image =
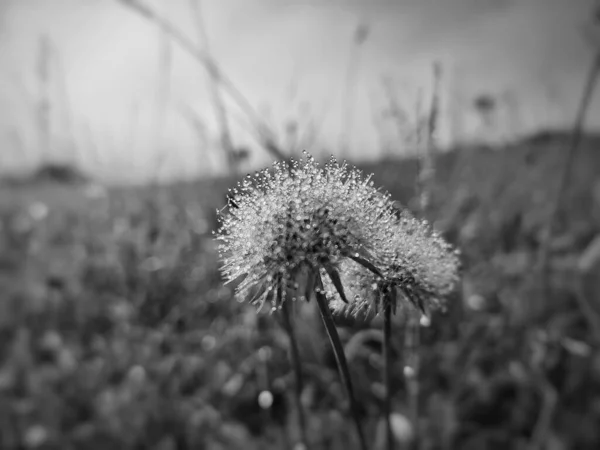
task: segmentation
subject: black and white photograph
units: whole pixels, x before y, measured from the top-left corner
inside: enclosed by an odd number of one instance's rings
[[[600,446],[600,0],[0,0],[0,450],[599,450]]]

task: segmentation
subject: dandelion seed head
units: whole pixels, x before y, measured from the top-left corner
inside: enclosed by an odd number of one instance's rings
[[[244,178],[233,192],[237,207],[220,216],[220,229],[216,236],[220,240],[219,251],[223,261],[222,272],[227,282],[243,278],[238,287],[238,296],[246,297],[254,287],[259,289],[254,301],[261,304],[268,299],[272,301],[277,297],[273,291],[275,286],[282,286],[282,295],[294,298],[307,297],[307,290],[314,291],[316,286],[309,273],[325,264],[335,269],[348,254],[358,253],[372,257],[386,247],[382,241],[387,235],[381,229],[391,226],[395,219],[389,195],[375,189],[369,179],[364,179],[359,171],[332,159],[322,168],[310,155],[305,154],[304,158],[290,163],[276,162],[271,170],[265,170]]]
[[[427,222],[418,220],[403,211],[393,225],[380,230],[383,234],[380,241],[384,244],[375,263],[382,271],[383,277],[378,276],[353,261],[343,261],[340,266],[340,273],[347,292],[347,297],[353,300],[347,305],[334,294],[330,300],[332,308],[337,312],[353,315],[382,311],[385,302],[391,301],[392,311],[396,310],[398,301],[404,299],[399,306],[411,304],[423,311],[443,307],[443,299],[455,288],[459,275],[459,255],[442,237],[435,233]],[[429,319],[425,315],[423,320],[426,324]]]
[[[433,229],[426,221],[420,221],[404,212],[399,219],[396,232],[389,243],[388,263],[386,265],[386,276],[396,284],[404,296],[412,302],[424,302],[428,308],[436,308],[441,306],[443,298],[453,291],[459,279],[459,273],[460,261],[458,252],[438,234]]]

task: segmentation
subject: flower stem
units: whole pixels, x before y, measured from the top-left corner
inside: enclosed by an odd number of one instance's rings
[[[419,370],[420,362],[419,347],[420,333],[419,320],[409,315],[407,319],[405,334],[405,346],[406,358],[405,377],[408,389],[408,398],[411,420],[413,424],[414,433],[414,437],[411,448],[413,450],[418,450],[420,446],[419,443],[419,393],[420,389],[419,384]]]
[[[306,429],[306,418],[301,398],[303,390],[303,380],[300,356],[298,344],[291,319],[290,307],[288,301],[283,301],[281,304],[281,314],[284,327],[288,335],[290,342],[290,349],[291,357],[295,378],[295,388],[294,392],[300,431],[300,438],[304,448],[308,450],[309,448]],[[277,295],[281,295],[280,290]]]
[[[358,412],[358,406],[355,398],[349,370],[346,359],[343,347],[338,333],[326,298],[322,291],[322,282],[319,274],[318,277],[317,289],[315,290],[316,298],[326,330],[328,334],[334,353],[341,378],[348,396],[350,407],[350,411],[358,434],[361,450],[366,450],[368,449],[363,431],[361,425]]]
[[[383,380],[385,388],[384,408],[386,432],[386,450],[393,450],[394,446],[391,422],[391,399],[392,395],[391,386],[391,367],[392,363],[391,358],[391,314],[392,306],[388,298],[386,300],[384,310],[384,317],[383,330],[384,334],[383,345],[384,369],[383,374]]]

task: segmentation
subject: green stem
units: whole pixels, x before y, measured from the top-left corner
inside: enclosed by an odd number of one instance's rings
[[[383,380],[385,388],[384,409],[386,432],[386,450],[393,450],[394,444],[391,423],[391,399],[392,395],[391,386],[391,367],[392,363],[391,358],[391,312],[392,306],[389,299],[385,299],[383,331],[384,333],[383,346],[384,367],[383,376]]]
[[[278,299],[281,305],[281,314],[284,327],[288,335],[290,342],[290,349],[291,357],[295,378],[295,388],[294,392],[300,431],[300,438],[305,449],[309,449],[306,429],[306,418],[301,398],[303,390],[303,381],[300,354],[297,340],[294,331],[291,319],[289,300],[281,302],[281,288],[279,288],[277,294],[280,298]]]
[[[338,333],[326,298],[322,291],[323,287],[320,275],[317,275],[318,279],[317,288],[315,291],[317,303],[319,307],[323,321],[331,343],[334,353],[341,378],[347,393],[350,405],[350,411],[358,434],[361,450],[366,450],[368,449],[363,431],[361,425],[358,412],[358,406],[355,398],[349,370],[343,347]]]

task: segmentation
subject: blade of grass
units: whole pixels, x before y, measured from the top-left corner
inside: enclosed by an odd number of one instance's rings
[[[348,300],[347,300],[343,286],[341,281],[340,276],[336,269],[330,264],[326,263],[328,264],[323,264],[326,271],[334,285],[341,299],[344,303],[348,304]]]
[[[277,294],[281,303],[281,315],[283,324],[290,341],[290,350],[295,379],[295,386],[294,393],[298,417],[301,441],[305,449],[309,449],[306,430],[306,418],[301,399],[303,388],[303,384],[302,369],[298,344],[292,323],[289,301],[285,301],[281,302],[281,285]]]
[[[358,413],[358,406],[355,398],[349,370],[343,347],[332,316],[326,297],[323,292],[323,284],[320,275],[317,275],[317,287],[315,294],[320,313],[332,346],[338,367],[339,372],[347,394],[350,406],[351,415],[354,422],[359,439],[361,450],[367,450],[366,440],[362,429]]]

